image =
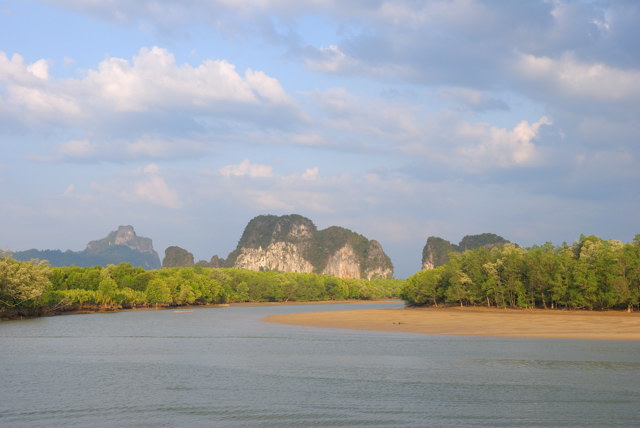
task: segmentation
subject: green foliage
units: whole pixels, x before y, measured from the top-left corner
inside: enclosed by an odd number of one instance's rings
[[[157,305],[165,306],[238,302],[265,302],[358,299],[371,299],[397,296],[404,281],[379,279],[370,281],[338,278],[310,273],[294,273],[260,272],[231,268],[179,267],[148,271],[126,264],[82,268],[77,266],[52,268],[41,262],[33,263],[21,262],[10,259],[0,259],[0,309],[29,305],[53,312],[71,310],[112,309]]]
[[[411,277],[407,279],[405,284],[399,296],[404,300],[410,302],[415,305],[431,305],[438,306],[438,301],[439,285],[442,279],[444,267],[440,267],[432,269],[420,271]]]
[[[146,298],[147,303],[155,304],[160,303],[164,303],[168,304],[172,302],[172,295],[171,290],[167,281],[163,278],[154,278],[148,283],[147,288],[145,292]]]
[[[98,291],[104,303],[109,303],[113,301],[115,297],[116,293],[118,289],[118,285],[114,279],[110,275],[108,269],[103,269],[101,273],[101,279],[98,286]]]
[[[50,268],[45,262],[40,261],[22,262],[7,258],[0,258],[0,307],[20,307],[36,305],[41,297],[51,285],[49,278]]]
[[[594,236],[581,236],[579,240],[571,246],[554,247],[551,243],[524,249],[508,243],[490,249],[485,246],[462,253],[450,253],[450,259],[448,263],[436,269],[419,272],[407,279],[400,296],[412,305],[436,305],[440,303],[450,303],[519,308],[532,307],[586,309],[626,308],[630,310],[640,306],[640,240],[637,235],[632,243],[624,244],[619,241],[606,241]]]

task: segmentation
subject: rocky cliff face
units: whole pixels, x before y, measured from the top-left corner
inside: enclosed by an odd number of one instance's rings
[[[313,271],[313,267],[303,256],[299,248],[291,242],[272,242],[265,248],[260,247],[256,248],[241,248],[239,253],[235,261],[234,267],[243,269],[254,270],[266,270],[271,271],[308,273]]]
[[[422,270],[432,269],[447,263],[449,260],[449,253],[454,252],[461,252],[482,247],[491,248],[511,242],[499,236],[491,233],[484,233],[477,235],[468,235],[463,238],[458,245],[453,244],[441,238],[432,236],[428,237],[425,247],[423,248],[422,261]]]
[[[343,278],[360,278],[360,266],[358,258],[352,246],[348,244],[341,248],[330,256],[322,273]]]
[[[117,230],[109,233],[105,238],[92,241],[88,243],[84,253],[96,257],[101,257],[113,264],[117,264],[125,262],[148,269],[157,269],[161,267],[160,259],[158,254],[153,248],[152,239],[144,237],[137,236],[133,227],[128,226],[119,226]]]
[[[285,272],[313,272],[358,279],[393,278],[393,267],[389,259],[378,242],[370,240],[345,228],[333,227],[319,232],[312,221],[299,215],[287,216],[258,216],[249,222],[236,249],[229,256],[226,261],[227,266],[253,270],[271,270]]]
[[[113,231],[108,234],[108,236],[102,239],[92,241],[88,243],[85,251],[92,252],[101,251],[112,246],[125,246],[133,250],[145,253],[155,253],[153,247],[151,238],[139,237],[137,236],[133,227],[131,226],[119,226],[117,231]]]

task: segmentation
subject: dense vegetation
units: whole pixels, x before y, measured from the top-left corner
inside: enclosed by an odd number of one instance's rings
[[[582,236],[575,244],[556,247],[549,243],[525,249],[509,244],[490,249],[483,247],[461,253],[449,253],[449,263],[434,269],[421,271],[407,279],[401,295],[410,305],[436,305],[444,303],[520,308],[621,309],[638,309],[640,304],[640,235],[637,235],[632,243],[624,244],[619,241],[606,241],[594,236]]]
[[[630,243],[624,244],[619,241],[608,241],[592,236],[583,236],[572,245],[554,246],[550,243],[525,249],[509,244],[492,248],[482,247],[460,253],[452,252],[448,263],[434,269],[420,271],[406,280],[356,280],[309,273],[260,272],[231,268],[209,268],[200,265],[149,270],[126,263],[104,267],[52,267],[41,261],[19,261],[2,254],[0,258],[0,316],[10,317],[77,310],[115,310],[121,308],[240,302],[315,301],[321,300],[370,299],[399,296],[412,305],[428,305],[451,304],[522,308],[615,309],[640,309],[640,234]]]
[[[5,316],[30,315],[87,309],[92,310],[101,309],[106,310],[157,305],[168,306],[238,302],[310,301],[350,299],[371,299],[398,296],[403,280],[361,280],[337,278],[325,275],[292,273],[259,272],[230,268],[204,268],[200,266],[146,270],[123,263],[106,267],[52,267],[43,262],[22,262],[3,257],[0,261],[0,313],[4,312]]]

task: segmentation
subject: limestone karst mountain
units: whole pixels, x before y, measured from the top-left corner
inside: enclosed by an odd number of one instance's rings
[[[326,274],[338,277],[362,279],[393,278],[393,265],[379,243],[345,228],[334,226],[319,231],[310,219],[294,214],[285,216],[263,215],[254,218],[248,223],[236,248],[225,260],[214,255],[209,262],[198,261],[199,266],[222,267],[234,267],[243,269],[288,272],[302,272]],[[177,246],[167,247],[163,264],[154,250],[151,239],[137,236],[132,226],[121,226],[115,231],[111,232],[104,238],[89,242],[84,250],[79,252],[54,250],[31,250],[12,253],[13,257],[19,260],[39,259],[48,261],[53,266],[103,266],[125,262],[148,269],[157,269],[161,267],[194,266],[193,254]]]
[[[253,270],[271,270],[285,272],[310,272],[327,274],[339,277],[366,279],[393,277],[393,265],[379,243],[342,227],[333,226],[319,231],[311,220],[302,216],[293,214],[284,216],[262,215],[251,220],[246,227],[237,247],[226,260],[224,265]]]
[[[422,269],[432,269],[447,263],[449,260],[449,253],[454,252],[462,252],[481,247],[491,248],[499,245],[503,245],[510,242],[502,237],[491,233],[485,233],[476,235],[468,235],[463,238],[458,245],[453,244],[445,239],[433,236],[428,237],[427,241],[422,254]]]
[[[177,246],[169,246],[165,251],[165,256],[162,261],[162,268],[177,267],[192,267],[195,263],[193,254],[184,249]]]

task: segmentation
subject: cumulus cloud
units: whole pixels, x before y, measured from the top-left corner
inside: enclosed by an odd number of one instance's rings
[[[222,109],[224,102],[269,107],[280,106],[293,107],[294,102],[286,93],[277,80],[260,71],[248,70],[242,76],[236,71],[235,66],[223,60],[207,60],[196,67],[186,64],[178,65],[170,51],[154,47],[150,49],[144,48],[130,61],[120,58],[108,58],[102,61],[95,70],[89,70],[84,78],[43,82],[49,80],[46,61],[40,60],[27,65],[21,56],[15,54],[10,60],[4,52],[0,52],[0,84],[6,87],[9,96],[4,102],[20,103],[29,110],[42,111],[48,106],[50,111],[62,108],[69,114],[88,110],[93,113],[120,112],[140,112],[152,110],[164,110],[185,109],[205,113],[211,109]]]
[[[293,101],[287,95],[277,80],[268,76],[263,72],[247,70],[242,77],[236,70],[235,66],[223,60],[207,60],[197,67],[187,64],[177,65],[174,56],[165,49],[154,47],[150,49],[142,48],[132,62],[119,58],[109,58],[102,61],[96,70],[89,71],[85,84],[94,90],[103,101],[114,106],[117,111],[146,111],[150,109],[179,108],[202,110],[217,106],[222,102],[246,104],[292,105]]]
[[[54,82],[49,78],[48,61],[42,59],[30,64],[26,63],[22,55],[14,54],[10,59],[5,52],[0,51],[0,109],[14,115],[13,120],[29,124],[40,123],[53,123],[59,121],[67,122],[69,118],[77,118],[81,116],[81,108],[74,95],[60,90],[61,84]]]
[[[531,124],[526,121],[522,121],[511,130],[496,127],[485,124],[463,124],[457,131],[457,136],[464,140],[480,141],[477,144],[459,148],[456,152],[467,160],[472,169],[485,169],[493,167],[507,168],[519,166],[525,166],[535,164],[538,160],[539,155],[534,142],[539,133],[540,126],[551,125],[551,121],[544,116],[537,121]]]
[[[46,133],[53,129],[81,137],[59,143],[53,155],[39,157],[50,161],[75,159],[118,160],[145,158],[154,159],[172,157],[184,157],[180,153],[195,154],[203,152],[204,142],[212,139],[206,135],[212,123],[233,122],[234,131],[244,128],[247,133],[253,128],[268,129],[281,126],[290,126],[303,118],[295,102],[286,92],[278,80],[261,71],[249,69],[240,74],[235,66],[224,60],[205,60],[200,65],[177,64],[172,53],[164,48],[144,48],[131,60],[109,57],[100,62],[96,68],[88,70],[79,78],[59,79],[49,75],[49,61],[39,60],[29,64],[18,53],[9,58],[6,53],[0,51],[0,110],[4,122],[11,123],[14,129],[20,123],[24,134],[34,128]],[[216,124],[217,141],[226,138]]]
[[[581,61],[570,54],[566,54],[556,59],[543,56],[539,57],[529,54],[521,54],[515,64],[515,69],[519,75],[539,88],[543,88],[551,96],[559,95],[579,102],[632,104],[640,108],[640,71],[636,69],[625,70],[602,63],[589,63]]]

